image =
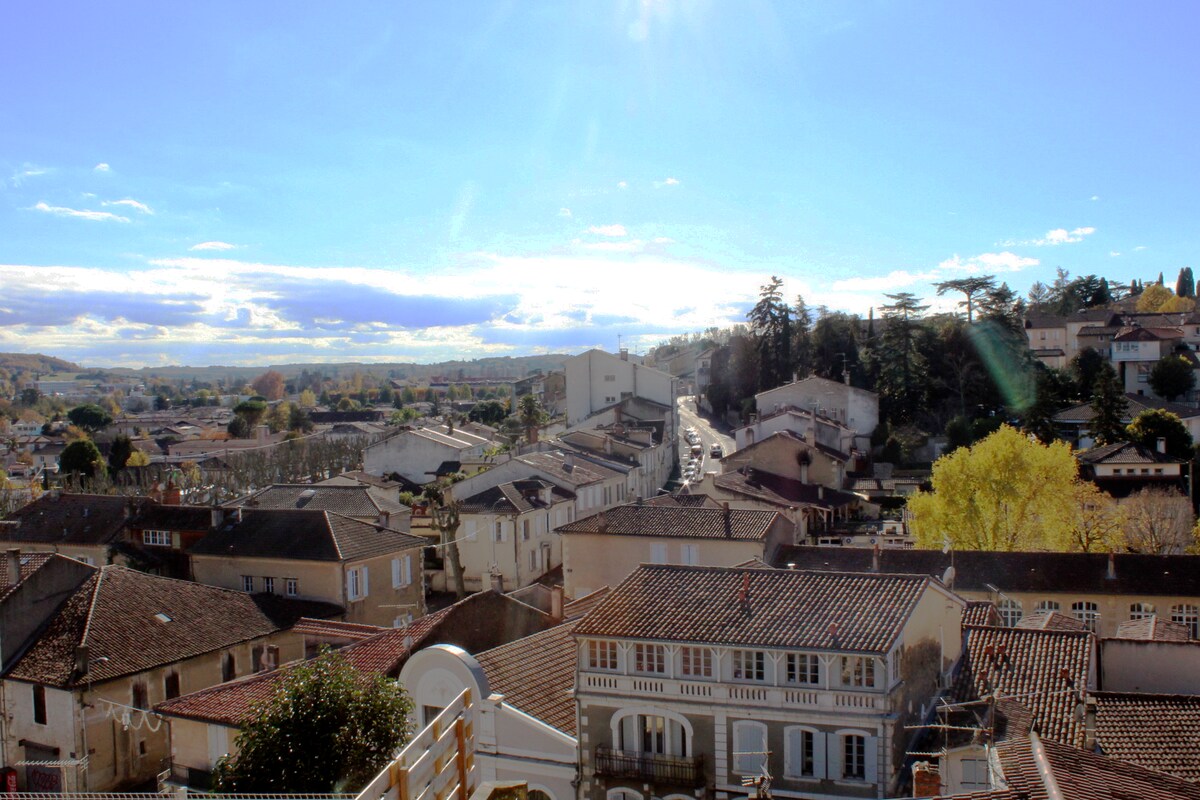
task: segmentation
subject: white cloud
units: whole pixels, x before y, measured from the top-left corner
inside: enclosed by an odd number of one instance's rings
[[[559,217],[568,218],[572,218],[572,211],[568,208],[564,207],[559,209],[558,214]]]
[[[1110,251],[1110,257],[1117,257],[1121,256],[1121,252],[1117,251]]]
[[[658,244],[668,244],[673,243],[676,241],[670,237],[660,236],[652,239],[653,243]]]
[[[1092,201],[1097,201],[1101,198],[1097,195],[1094,195],[1090,197],[1091,202]]]
[[[621,237],[626,236],[627,232],[624,226],[620,224],[611,224],[607,225],[602,225],[592,226],[588,228],[588,232],[597,235],[612,237]]]
[[[236,249],[237,245],[221,241],[207,241],[190,246],[189,251],[226,251]]]
[[[44,202],[39,202],[32,209],[59,216],[101,221],[106,220],[126,223],[130,222],[129,218],[108,212],[85,210],[80,210],[57,206],[51,206]]]
[[[661,188],[673,186],[677,186],[681,184],[679,180],[673,177],[669,177],[662,181],[655,181],[653,185],[656,188]]]
[[[584,249],[588,250],[610,252],[636,252],[644,249],[644,243],[640,240],[626,240],[624,241],[605,241],[586,243],[579,243]]]
[[[108,163],[100,162],[93,168],[95,172],[110,172],[111,168]]]
[[[124,206],[132,208],[142,213],[150,215],[154,214],[153,210],[147,205],[138,201],[129,198],[115,201],[105,201],[100,204],[105,207],[116,206]]]
[[[997,253],[985,253],[974,256],[963,258],[956,254],[938,264],[938,270],[946,272],[988,273],[1003,272],[1015,272],[1041,264],[1039,259],[1017,255],[1008,251]]]
[[[1027,240],[1002,242],[1000,246],[1055,246],[1063,244],[1078,243],[1096,232],[1096,227],[1078,227],[1070,230],[1063,228],[1053,229],[1047,232],[1042,238]]]
[[[919,283],[934,280],[939,274],[933,271],[914,273],[904,270],[895,270],[886,275],[874,277],[861,276],[834,281],[831,288],[834,292],[878,292],[891,291]]]
[[[623,180],[617,183],[618,188],[623,190],[628,188],[628,182]]]
[[[1133,248],[1134,253],[1135,252],[1139,252],[1143,251],[1147,249],[1147,247],[1143,245],[1140,245]]]

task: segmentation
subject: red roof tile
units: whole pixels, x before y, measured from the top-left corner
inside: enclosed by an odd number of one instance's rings
[[[1092,694],[1097,703],[1097,741],[1106,755],[1147,768],[1170,774],[1200,784],[1200,696],[1098,692]]]
[[[687,538],[712,538],[757,541],[763,540],[779,516],[777,512],[753,510],[658,506],[634,503],[613,508],[558,527],[557,532],[566,535],[595,534]]]
[[[487,676],[491,691],[504,694],[506,703],[572,736],[576,736],[576,717],[573,693],[576,663],[576,646],[572,634],[576,623],[568,622],[545,631],[475,655]]]

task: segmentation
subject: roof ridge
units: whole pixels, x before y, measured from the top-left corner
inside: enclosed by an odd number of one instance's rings
[[[88,638],[91,628],[100,592],[101,585],[110,568],[116,566],[111,564],[103,566],[97,573],[97,577],[92,590],[92,595],[88,610],[84,629],[76,645],[83,645],[87,643]]]

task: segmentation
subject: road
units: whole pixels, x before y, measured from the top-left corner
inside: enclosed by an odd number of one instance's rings
[[[720,444],[725,455],[734,450],[734,441],[732,437],[715,428],[706,417],[696,413],[695,403],[691,396],[677,398],[680,424],[680,459],[681,469],[687,466],[692,448],[683,436],[684,431],[689,427],[695,428],[700,437],[703,453],[700,463],[702,475],[704,471],[719,471],[719,466],[713,464],[709,455],[713,444]]]

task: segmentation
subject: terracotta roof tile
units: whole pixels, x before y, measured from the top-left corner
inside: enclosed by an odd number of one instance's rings
[[[1089,627],[1083,622],[1073,617],[1052,611],[1041,611],[1024,616],[1015,627],[1025,629],[1068,631],[1087,631]]]
[[[1035,727],[1048,738],[1077,744],[1082,738],[1082,726],[1074,714],[1080,693],[1087,691],[1095,640],[1091,633],[995,627],[965,627],[964,651],[952,685],[951,694],[958,702],[967,702],[993,695],[1015,699],[1031,710]]]
[[[1200,783],[1200,696],[1097,692],[1092,694],[1097,703],[1097,740],[1106,755],[1148,768],[1171,774],[1195,783]]]
[[[572,736],[576,736],[576,717],[573,693],[576,663],[576,645],[572,635],[576,622],[568,622],[545,631],[475,655],[487,676],[491,691],[504,694],[506,703]]]
[[[801,647],[879,653],[888,651],[931,579],[923,576],[856,574],[660,565],[643,565],[629,576],[580,622],[575,632],[579,635],[770,647]]]
[[[271,634],[289,626],[293,620],[283,620],[261,607],[259,596],[142,573],[112,564],[101,569],[74,592],[6,677],[67,688],[85,681],[98,682],[142,671]],[[86,678],[75,673],[75,650],[81,644],[89,647],[91,668]],[[286,601],[279,597],[272,610],[282,608]]]
[[[275,484],[230,505],[239,505],[247,509],[302,509],[328,511],[350,517],[377,517],[382,512],[393,514],[410,513],[410,509],[399,502],[397,493],[389,492],[363,485],[335,485]]]
[[[1191,642],[1190,629],[1185,625],[1165,620],[1154,615],[1141,619],[1122,622],[1118,627],[1115,638],[1160,641]]]
[[[584,616],[597,606],[611,591],[610,587],[604,586],[580,598],[564,604],[563,612],[565,619],[576,619]]]
[[[962,626],[1001,626],[1001,619],[995,604],[989,601],[968,601],[963,614]]]
[[[595,534],[689,538],[713,538],[758,541],[763,540],[779,516],[777,512],[771,511],[733,509],[727,510],[702,507],[681,507],[629,504],[606,510],[558,527],[557,531],[563,535]]]
[[[355,640],[360,640],[389,630],[391,629],[378,626],[333,620],[310,618],[305,617],[298,620],[292,628],[293,632],[304,635],[315,636],[338,637]]]
[[[50,560],[56,558],[67,558],[53,553],[23,553],[19,556],[18,567],[19,576],[9,576],[8,559],[5,554],[0,554],[0,602],[13,591],[24,581],[40,569]]]
[[[131,510],[149,502],[144,498],[79,494],[58,494],[50,492],[11,513],[0,530],[0,540],[22,542],[74,544],[109,544],[119,538],[124,530]]]
[[[302,560],[333,561],[351,560],[397,552],[424,545],[423,539],[330,512],[306,510],[244,510],[240,522],[231,513],[223,526],[208,534],[189,550],[193,555],[213,555],[231,557],[269,557]]]

